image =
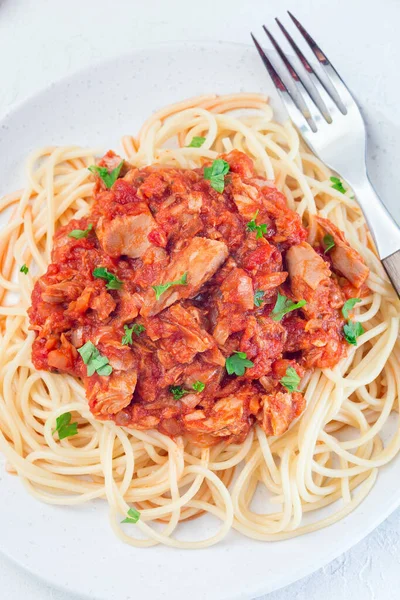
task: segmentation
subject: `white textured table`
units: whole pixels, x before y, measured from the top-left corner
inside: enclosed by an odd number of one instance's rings
[[[0,0],[0,52],[2,68],[0,91],[0,116],[32,93],[81,67],[151,42],[181,40],[220,40],[249,42],[248,30],[258,30],[260,23],[270,21],[273,16],[282,16],[285,4],[323,41],[328,55],[335,55],[335,62],[348,82],[360,89],[374,88],[374,96],[379,102],[373,133],[378,141],[383,141],[386,135],[400,135],[400,129],[398,61],[400,57],[400,38],[397,25],[400,21],[400,0],[291,0],[286,3],[282,0],[203,0],[196,2],[185,0],[129,0],[125,1],[95,0]],[[347,553],[313,575],[293,585],[269,595],[267,600],[350,600],[394,600],[399,598],[400,532],[400,508],[370,536]],[[77,600],[77,597],[50,588],[9,562],[0,555],[0,596],[6,600]],[[388,188],[399,190],[400,177],[398,168],[396,173],[387,171]],[[364,31],[365,43],[359,48],[354,49],[354,31],[361,26]],[[386,164],[371,164],[372,178],[378,169],[384,169]]]

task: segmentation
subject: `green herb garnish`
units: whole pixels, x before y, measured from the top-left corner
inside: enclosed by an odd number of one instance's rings
[[[332,183],[331,187],[336,190],[344,194],[346,193],[346,189],[344,187],[342,181],[338,178],[333,176],[329,178]]]
[[[350,311],[353,307],[354,309],[355,304],[361,302],[361,298],[349,298],[345,303],[342,308],[342,313],[344,318],[347,319],[349,318],[349,309]]]
[[[289,392],[293,392],[297,391],[298,385],[300,381],[300,378],[296,371],[293,367],[288,367],[285,376],[281,378],[280,382]]]
[[[357,346],[357,338],[364,333],[364,329],[361,324],[362,323],[350,321],[344,325],[343,330],[344,336],[347,342],[352,345]]]
[[[322,243],[323,241],[324,253],[325,254],[335,246],[335,244],[333,236],[329,234],[326,234],[323,238]]]
[[[124,326],[125,335],[122,338],[121,343],[125,345],[128,345],[133,343],[132,335],[134,334],[139,337],[142,332],[145,331],[145,327],[143,325],[135,323],[135,325],[134,323],[130,329],[129,326],[125,325]]]
[[[164,284],[157,285],[152,287],[155,292],[156,298],[156,300],[159,300],[160,296],[171,287],[173,286],[180,285],[187,285],[187,272],[185,272],[180,279],[170,282],[168,282]]]
[[[185,389],[181,387],[183,386],[171,386],[170,385],[169,390],[172,394],[175,400],[179,400],[180,399],[186,394],[190,393],[190,391]]]
[[[255,231],[256,233],[256,239],[262,238],[265,233],[267,233],[268,228],[267,224],[264,223],[259,225],[256,224],[256,219],[259,211],[257,210],[252,219],[252,220],[247,223],[247,229],[250,231]]]
[[[205,384],[199,380],[198,380],[192,384],[194,385],[192,386],[195,391],[199,393],[202,392],[205,388]]]
[[[107,268],[103,267],[99,267],[94,269],[92,273],[94,277],[103,279],[107,281],[106,288],[116,290],[122,287],[123,283],[117,276],[109,272]]]
[[[78,432],[78,422],[71,423],[71,412],[67,412],[56,418],[56,426],[54,430],[53,428],[52,434],[54,435],[55,432],[58,432],[58,436],[60,440],[77,434]]]
[[[206,139],[205,137],[198,136],[194,136],[191,141],[189,145],[186,147],[192,147],[197,148],[201,147],[204,143]]]
[[[287,296],[281,295],[278,291],[278,296],[274,308],[271,313],[271,318],[275,321],[280,321],[284,315],[294,310],[302,307],[306,305],[306,301],[302,300],[296,303],[286,297]]]
[[[260,290],[257,290],[254,294],[254,303],[256,307],[260,307],[263,304],[264,300],[264,291]]]
[[[128,511],[128,517],[121,521],[121,523],[133,523],[133,524],[137,523],[140,518],[140,512],[138,511],[134,508],[130,508]]]
[[[94,174],[98,174],[108,189],[110,189],[117,179],[121,170],[124,161],[122,160],[117,167],[110,172],[108,170],[106,167],[101,167],[93,165],[87,168]]]
[[[80,239],[88,237],[89,232],[93,229],[93,225],[89,224],[87,228],[88,229],[83,230],[79,229],[72,230],[72,231],[68,233],[68,237],[70,237],[76,239]]]
[[[24,273],[26,275],[29,271],[29,269],[26,264],[23,264],[20,269],[20,272]]]
[[[112,372],[112,368],[107,357],[100,354],[98,350],[91,341],[89,341],[82,346],[78,351],[87,367],[87,376],[92,376],[95,372],[102,376],[109,376]]]
[[[227,358],[225,363],[225,367],[229,375],[234,374],[238,376],[243,376],[246,368],[255,366],[253,362],[247,359],[247,354],[244,352],[240,352],[236,351],[236,352]]]
[[[222,159],[217,159],[213,161],[213,162],[211,167],[204,167],[204,179],[209,180],[211,187],[221,194],[224,190],[224,176],[228,173],[230,168],[229,163]]]

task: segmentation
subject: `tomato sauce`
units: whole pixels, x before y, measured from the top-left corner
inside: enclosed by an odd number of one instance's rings
[[[344,319],[340,309],[352,290],[359,290],[323,254],[319,240],[315,251],[307,242],[308,232],[297,213],[288,208],[285,197],[267,181],[256,175],[251,159],[236,150],[219,158],[230,164],[220,193],[204,175],[204,169],[176,169],[156,165],[139,169],[124,163],[119,177],[110,188],[96,175],[91,208],[87,216],[57,229],[50,266],[35,284],[29,316],[32,329],[36,332],[32,355],[35,368],[75,375],[83,380],[90,408],[98,419],[112,419],[119,425],[141,429],[155,428],[169,436],[185,435],[200,445],[242,441],[256,422],[270,435],[281,435],[306,406],[297,383],[284,385],[289,372],[299,379],[316,367],[332,367],[345,355],[347,344],[343,336]],[[90,360],[81,348],[89,342],[112,368],[111,375],[87,374]],[[307,304],[276,317],[278,294],[292,304],[304,300]],[[234,356],[233,362],[250,361],[241,374],[228,372],[228,360]],[[104,167],[119,160],[111,151],[100,162]],[[314,262],[311,275],[306,269],[309,259]],[[103,277],[93,274],[100,267]]]

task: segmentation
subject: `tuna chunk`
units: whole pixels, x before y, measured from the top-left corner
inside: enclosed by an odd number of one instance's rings
[[[168,361],[167,367],[172,368],[177,363],[188,363],[192,361],[197,353],[202,353],[215,347],[215,341],[212,336],[207,333],[196,320],[193,315],[179,304],[176,304],[166,310],[161,315],[152,318],[146,321],[146,331],[147,335],[153,342],[158,341],[159,348],[166,353]],[[160,362],[166,363],[165,359]]]
[[[291,393],[276,392],[262,397],[262,412],[258,417],[262,427],[266,434],[275,436],[282,435],[288,428],[293,420],[299,416],[303,411],[305,407],[305,400],[302,394],[297,392]]]
[[[221,285],[222,298],[225,303],[237,304],[241,307],[243,311],[254,309],[254,291],[251,277],[247,275],[244,269],[234,268],[223,281]]]
[[[41,295],[42,301],[52,304],[58,304],[75,300],[79,297],[82,291],[82,285],[72,280],[67,281],[63,281],[46,286]]]
[[[292,280],[301,279],[310,287],[315,291],[322,281],[330,277],[331,273],[328,265],[314,250],[307,242],[302,243],[291,247],[286,254],[286,258],[290,275]]]
[[[180,299],[190,298],[196,295],[204,283],[210,279],[226,259],[228,255],[228,247],[222,242],[198,237],[194,237],[187,247],[181,251],[177,252],[166,269],[164,275],[158,285],[178,280],[187,272],[187,284],[172,286],[163,293],[157,301],[154,289],[149,289],[145,297],[141,313],[144,317],[153,316]]]
[[[369,270],[360,254],[349,245],[342,232],[330,221],[321,217],[315,217],[316,221],[324,233],[330,234],[333,238],[335,245],[330,251],[329,255],[332,261],[334,268],[350,281],[356,288],[361,287],[369,275]]]
[[[237,268],[233,268],[224,280],[221,285],[220,291],[216,296],[217,313],[215,319],[215,325],[213,335],[218,344],[222,346],[231,334],[244,329],[247,322],[246,311],[254,308],[254,293],[252,280],[243,269]]]
[[[130,404],[137,382],[137,373],[134,369],[129,371],[113,371],[109,377],[100,377],[96,375],[84,379],[85,387],[90,409],[96,417],[106,417],[117,413]]]
[[[96,230],[96,234],[104,251],[109,255],[116,258],[122,255],[126,255],[132,258],[138,258],[142,256],[151,245],[147,235],[158,226],[157,225],[150,212],[134,215],[118,216],[111,220],[100,219]]]
[[[208,415],[205,414],[203,410],[196,410],[183,417],[184,424],[187,430],[192,433],[203,433],[210,434],[217,437],[223,437],[233,435],[239,435],[244,432],[248,432],[250,424],[248,416],[248,410],[247,406],[249,401],[248,395],[244,390],[235,394],[229,395],[217,401]]]
[[[343,305],[344,301],[342,292],[338,284],[331,276],[331,272],[329,267],[322,257],[318,255],[312,247],[306,241],[300,244],[292,247],[287,252],[286,257],[290,278],[292,295],[296,301],[306,300],[307,304],[302,309],[308,318],[321,318],[321,315],[330,315],[333,317],[337,316],[337,309]]]
[[[243,183],[239,177],[232,176],[232,188],[233,198],[236,205],[241,216],[249,220],[253,219],[256,212],[263,208],[262,197],[257,188],[251,185]]]

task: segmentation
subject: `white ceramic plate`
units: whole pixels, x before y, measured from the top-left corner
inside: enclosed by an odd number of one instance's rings
[[[175,550],[161,546],[145,550],[128,547],[115,538],[108,523],[106,503],[100,501],[80,507],[66,508],[44,505],[31,498],[19,480],[0,469],[0,550],[14,561],[51,584],[89,597],[93,600],[163,599],[186,600],[230,600],[249,599],[289,584],[323,566],[363,538],[400,504],[400,461],[396,460],[381,470],[377,483],[368,497],[354,513],[329,528],[287,541],[271,543],[255,542],[232,532],[219,546],[197,551]],[[253,48],[243,45],[198,43],[160,46],[141,50],[81,72],[51,86],[13,111],[0,123],[0,194],[23,186],[23,159],[30,151],[42,145],[71,143],[120,151],[120,139],[123,134],[136,132],[149,113],[162,106],[194,95],[215,92],[261,91],[269,93],[276,100],[273,88]],[[386,198],[396,181],[387,176],[399,149],[387,136],[391,124],[387,120],[379,126],[380,137],[371,149],[375,177],[380,171],[384,175],[377,183]],[[201,519],[188,524],[184,531],[185,537],[199,533],[204,536],[215,527],[214,521]],[[364,101],[373,117],[374,100],[365,95]]]

